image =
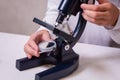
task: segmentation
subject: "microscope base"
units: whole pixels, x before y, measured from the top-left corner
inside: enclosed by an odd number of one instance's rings
[[[73,52],[75,51],[71,50],[71,53],[74,58],[68,59],[70,60],[61,61],[57,61],[57,60],[56,58],[51,56],[47,56],[47,53],[41,54],[42,55],[38,58],[34,57],[32,59],[24,58],[16,60],[16,68],[21,71],[35,67],[47,64],[51,64],[56,66],[44,71],[36,74],[35,76],[35,80],[57,80],[66,76],[70,75],[72,73],[78,68],[79,64],[79,55]],[[65,55],[67,56],[63,56],[67,58],[68,56],[71,57],[71,55]]]

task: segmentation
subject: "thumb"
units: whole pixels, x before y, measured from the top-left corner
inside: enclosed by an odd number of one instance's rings
[[[99,4],[102,4],[108,2],[108,0],[97,0]]]
[[[50,35],[48,31],[46,33],[45,31],[42,35],[42,41],[48,41],[52,40]]]
[[[50,36],[47,36],[45,35],[42,40],[43,41],[51,41],[52,40]]]

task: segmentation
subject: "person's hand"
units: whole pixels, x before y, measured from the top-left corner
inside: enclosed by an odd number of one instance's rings
[[[24,50],[26,54],[29,59],[33,57],[31,56],[35,56],[38,57],[41,55],[39,53],[40,51],[38,47],[38,44],[42,41],[47,41],[51,40],[51,38],[48,31],[44,30],[43,30],[36,32],[31,35],[29,40],[28,41],[24,46]]]
[[[119,15],[119,9],[114,5],[107,0],[98,0],[99,5],[98,3],[98,5],[88,4],[82,4],[81,7],[83,10],[83,14],[82,14],[85,20],[86,19],[88,21],[89,21],[98,25],[101,25],[106,27],[106,28],[110,26],[115,26],[116,23],[118,19]]]

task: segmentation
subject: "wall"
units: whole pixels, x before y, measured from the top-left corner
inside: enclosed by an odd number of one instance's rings
[[[32,22],[33,18],[36,17],[40,19],[42,19],[44,17],[46,9],[47,4],[47,0],[0,0],[0,32],[14,33],[18,34],[22,34],[29,35],[34,32],[39,28],[39,25],[36,24]]]

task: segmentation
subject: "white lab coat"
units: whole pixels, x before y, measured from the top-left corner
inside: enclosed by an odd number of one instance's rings
[[[117,23],[114,28],[114,29],[107,30],[109,29],[107,29],[102,26],[101,26],[88,22],[87,23],[86,27],[80,39],[79,38],[79,42],[84,43],[99,45],[107,46],[111,46],[112,43],[112,47],[114,42],[118,44],[120,44],[120,15]],[[46,14],[44,20],[46,22],[53,25],[55,24],[55,20],[56,20],[58,14],[58,10],[57,9],[61,0],[48,0],[48,5]],[[71,16],[70,20],[66,23],[67,22],[63,22],[68,25],[66,26],[69,26],[72,31],[74,30],[75,26],[77,23],[77,21],[78,15],[76,16]],[[120,1],[118,0],[109,0],[119,8],[120,6]],[[45,28],[41,26],[39,29],[40,30],[46,29]],[[64,29],[61,25],[60,29],[64,30]],[[67,32],[67,30],[71,31],[69,29],[65,29]],[[51,35],[52,37],[53,35],[50,31]]]

